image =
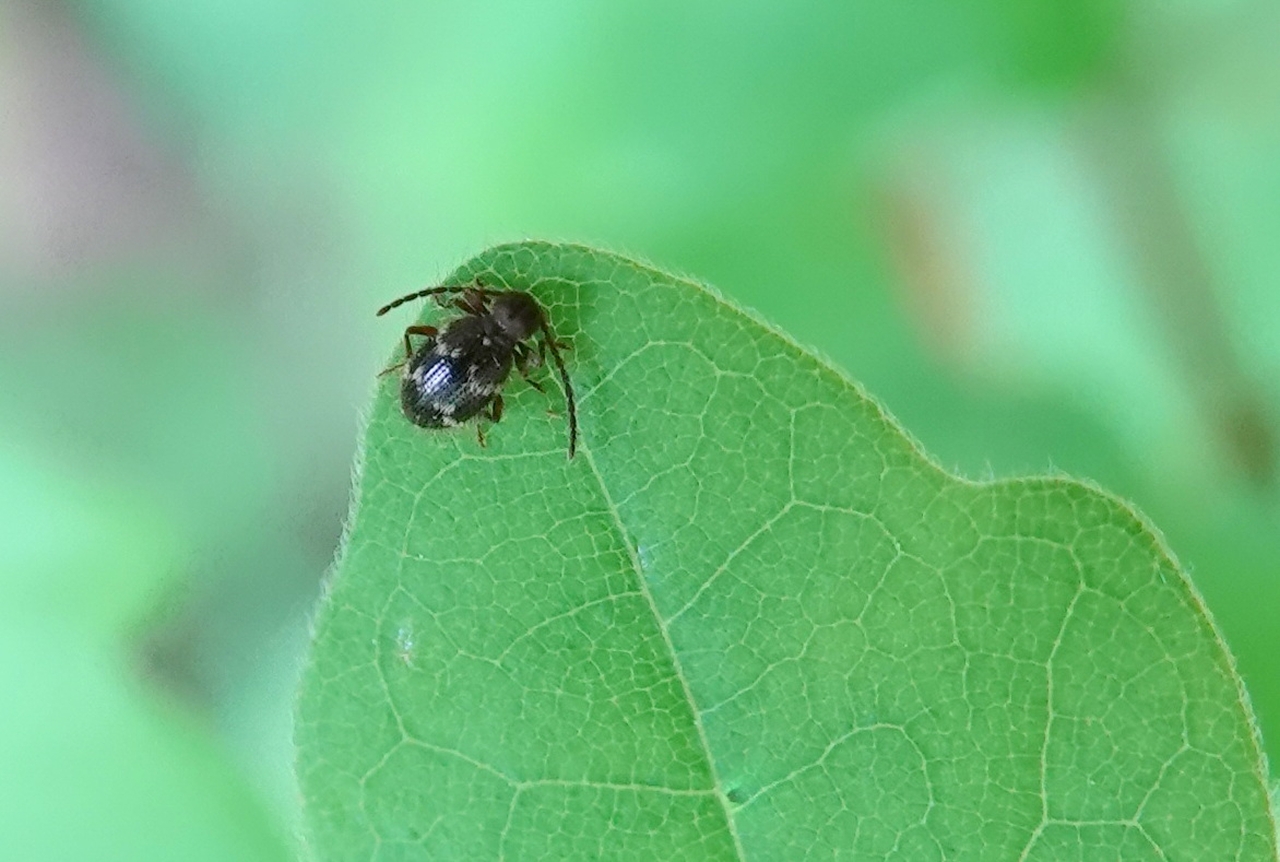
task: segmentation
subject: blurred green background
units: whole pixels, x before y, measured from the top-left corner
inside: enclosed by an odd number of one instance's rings
[[[945,466],[973,478],[1059,471],[1090,479],[1132,500],[1158,524],[1196,581],[1236,655],[1273,753],[1280,737],[1280,523],[1275,454],[1280,407],[1280,6],[1258,0],[956,0],[820,2],[352,2],[348,0],[109,0],[97,3],[9,0],[0,7],[0,676],[7,706],[0,713],[0,856],[7,859],[285,859],[296,853],[297,796],[290,770],[290,705],[311,609],[340,533],[361,410],[403,323],[372,317],[381,302],[435,280],[489,243],[529,237],[586,241],[709,281],[830,357],[873,392]]]

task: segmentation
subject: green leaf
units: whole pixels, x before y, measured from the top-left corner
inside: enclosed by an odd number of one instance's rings
[[[1206,610],[1156,534],[1119,500],[1060,477],[978,485],[943,473],[870,399],[838,372],[698,284],[586,247],[528,243],[494,248],[462,267],[451,280],[530,289],[546,304],[560,336],[575,345],[569,359],[583,433],[577,458],[567,460],[564,405],[554,384],[545,396],[517,379],[507,387],[507,412],[480,449],[472,431],[425,432],[400,416],[394,377],[383,380],[369,420],[349,536],[319,617],[298,711],[299,766],[310,844],[318,858],[591,859],[1275,859],[1275,841],[1259,744],[1244,692]]]

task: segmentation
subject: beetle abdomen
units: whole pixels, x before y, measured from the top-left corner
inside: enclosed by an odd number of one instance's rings
[[[452,345],[447,332],[444,337],[431,338],[421,346],[406,366],[401,385],[401,400],[404,413],[415,424],[426,427],[450,427],[458,425],[477,415],[489,405],[500,390],[510,370],[511,358],[509,351],[498,350],[468,351]]]

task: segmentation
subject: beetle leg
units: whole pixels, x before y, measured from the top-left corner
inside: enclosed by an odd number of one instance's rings
[[[451,302],[454,307],[470,315],[483,315],[489,313],[489,294],[481,287],[476,286],[468,288],[462,292],[462,295]]]
[[[545,364],[546,360],[546,353],[549,346],[556,349],[563,350],[573,350],[572,344],[546,336],[539,339],[539,345],[538,352],[539,364]]]
[[[406,360],[412,355],[413,351],[409,336],[411,335],[417,335],[425,337],[434,337],[439,333],[436,327],[428,325],[413,325],[406,328],[404,334],[405,352]]]
[[[517,360],[523,359],[527,368],[536,368],[545,364],[545,348],[541,346],[541,341],[539,341],[539,349],[536,351],[523,341],[517,344]]]
[[[529,377],[530,367],[539,367],[543,361],[525,344],[521,342],[516,345],[515,356],[515,365],[524,380],[531,386],[537,390],[545,393],[543,386]]]
[[[439,333],[436,327],[425,325],[414,325],[406,328],[404,335],[405,354],[403,359],[380,372],[378,376],[384,376],[403,367],[409,360],[413,353],[410,335],[418,335],[426,337],[434,337]]]
[[[503,399],[500,393],[494,396],[487,409],[483,414],[484,418],[496,424],[500,421],[503,414]],[[482,422],[476,422],[477,439],[479,444],[482,448],[486,446],[484,430]]]

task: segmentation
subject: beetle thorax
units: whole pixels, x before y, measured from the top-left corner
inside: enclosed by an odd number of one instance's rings
[[[543,326],[543,316],[541,308],[533,297],[524,292],[512,291],[498,296],[494,301],[490,311],[490,317],[502,334],[513,342],[523,341],[532,335]]]

